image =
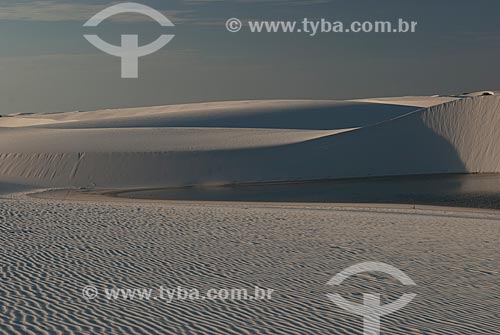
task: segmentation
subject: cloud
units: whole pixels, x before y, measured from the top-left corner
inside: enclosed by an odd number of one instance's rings
[[[0,0],[0,20],[11,21],[61,22],[75,21],[82,22],[86,21],[95,14],[108,7],[124,1],[117,1],[97,4],[92,3],[63,2],[56,0],[48,0],[4,1]],[[212,25],[216,22],[220,24],[219,19],[207,17],[199,14],[198,5],[210,5],[218,3],[225,4],[231,3],[244,4],[257,4],[299,6],[316,5],[330,2],[333,0],[220,0],[181,0],[185,8],[179,9],[162,11],[162,13],[175,23],[190,23],[196,25]],[[136,14],[121,14],[110,18],[109,20],[117,22],[144,22],[152,20],[149,17]]]
[[[109,6],[118,3],[96,4],[72,3],[63,3],[55,1],[27,1],[27,2],[8,4],[0,4],[0,20],[19,21],[57,22],[74,21],[80,21],[84,22],[97,13]],[[132,15],[121,14],[109,19],[120,22],[135,22],[150,21],[151,19],[145,16],[130,14]],[[184,21],[184,14],[191,12],[184,10],[170,10],[162,13],[174,21]]]

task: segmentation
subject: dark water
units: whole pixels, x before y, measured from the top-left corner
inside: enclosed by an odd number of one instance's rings
[[[326,181],[272,184],[259,184],[232,186],[175,188],[121,192],[116,196],[123,197],[141,199],[203,201],[277,202],[346,203],[391,203],[466,207],[500,209],[500,175],[446,175],[403,177],[358,179],[337,181]]]

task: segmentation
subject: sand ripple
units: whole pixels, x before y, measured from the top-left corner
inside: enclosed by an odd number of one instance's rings
[[[421,211],[353,208],[335,209],[313,206],[306,208],[272,206],[222,205],[175,205],[119,203],[65,202],[14,199],[0,201],[0,334],[362,334],[362,323],[360,318],[336,307],[325,297],[327,293],[339,292],[349,299],[360,302],[360,293],[382,292],[385,299],[395,299],[408,290],[390,278],[367,273],[348,280],[339,288],[327,287],[326,283],[334,274],[357,262],[372,261],[386,262],[402,269],[418,284],[416,300],[402,310],[382,320],[382,334],[498,334],[500,327],[499,306],[500,261],[496,254],[498,250],[500,215]],[[90,303],[81,296],[82,287],[91,284],[101,289],[115,287],[125,288],[166,286],[199,288],[266,287],[276,289],[272,301],[182,301],[169,304],[161,301],[110,301],[101,296]]]

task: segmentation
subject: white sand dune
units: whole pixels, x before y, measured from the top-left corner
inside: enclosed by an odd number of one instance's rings
[[[446,173],[500,173],[500,136],[497,130],[500,120],[500,95],[486,96],[478,93],[451,97],[413,97],[374,99],[361,101],[253,101],[214,103],[98,111],[4,117],[0,119],[0,182],[35,185],[45,187],[90,187],[111,188],[181,186],[187,185],[282,181]]]
[[[96,192],[61,190],[44,199],[23,196],[27,187],[53,188],[57,187],[120,188],[377,176],[453,172],[500,172],[499,148],[500,97],[477,94],[448,97],[408,97],[339,102],[331,101],[270,101],[217,103],[39,115],[0,117],[0,335],[169,334],[173,335],[300,334],[330,334],[359,335],[363,333],[362,318],[337,307],[325,295],[337,292],[350,301],[361,303],[361,293],[382,293],[384,302],[394,301],[404,293],[417,293],[417,298],[400,311],[382,318],[380,334],[497,335],[500,325],[498,314],[499,261],[498,252],[500,212],[445,208],[421,208],[356,205],[275,204],[181,203],[95,198]],[[252,289],[256,286],[275,290],[271,300],[213,301],[166,301],[151,299],[106,299],[105,289],[156,289],[160,287],[190,289]],[[370,273],[351,278],[338,288],[325,285],[336,274],[349,266],[366,261],[384,262],[402,269],[418,286],[404,287],[388,276]],[[91,302],[82,296],[83,287],[94,285],[100,294]]]
[[[381,335],[497,335],[500,328],[498,287],[500,258],[496,256],[500,237],[499,214],[465,213],[451,209],[423,210],[350,207],[225,204],[192,205],[56,201],[12,199],[0,201],[0,252],[2,256],[0,290],[0,335],[72,334],[77,335],[100,334],[214,335],[237,334],[329,334],[362,335],[362,318],[336,307],[325,294],[337,293],[358,304],[363,293],[376,292],[393,302],[406,292],[419,294],[414,301],[398,312],[382,318]],[[159,300],[107,300],[104,289],[156,289],[161,285],[172,289],[178,287],[203,290],[261,287],[275,289],[271,301],[176,301],[169,303]],[[369,273],[350,279],[337,288],[325,285],[335,274],[347,267],[368,260],[384,262],[400,268],[417,283],[416,287],[406,288],[389,276]],[[87,301],[81,294],[86,285],[95,285],[101,292],[95,300]]]
[[[276,101],[247,101],[206,103],[138,108],[92,111],[94,112],[77,112],[21,116],[13,117],[18,120],[16,126],[23,125],[20,120],[24,120],[28,126],[36,122],[40,124],[45,122],[48,126],[55,123],[51,128],[121,128],[144,127],[181,127],[242,128],[290,129],[323,130],[350,128],[364,126],[399,116],[402,112],[415,110],[415,106],[400,107],[389,104],[382,106],[371,103],[344,101],[319,101],[280,100]],[[0,121],[0,127],[7,126],[12,122],[10,117]]]

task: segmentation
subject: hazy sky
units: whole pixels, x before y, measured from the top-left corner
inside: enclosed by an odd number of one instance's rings
[[[162,11],[177,26],[166,29],[144,17],[132,16],[106,22],[97,28],[82,28],[83,23],[95,13],[116,2],[92,0],[62,1],[0,0],[0,113],[64,111],[191,102],[252,99],[328,99],[423,94],[456,93],[486,89],[500,89],[500,64],[500,0],[199,0],[155,0],[137,1]],[[232,17],[257,20],[295,20],[324,18],[331,21],[396,20],[402,18],[420,22],[416,34],[323,34],[313,37],[302,34],[253,34],[248,32],[230,33],[225,30],[225,21]],[[120,59],[103,53],[87,43],[82,34],[94,32],[110,43],[119,44],[121,34],[139,34],[142,45],[154,40],[162,33],[174,33],[176,38],[160,52],[140,59],[140,79],[120,79]]]

